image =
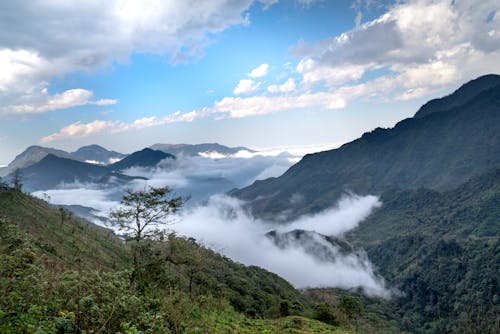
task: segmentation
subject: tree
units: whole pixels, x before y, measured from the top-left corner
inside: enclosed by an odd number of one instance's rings
[[[158,237],[161,233],[158,227],[167,225],[172,222],[168,218],[178,211],[185,201],[180,197],[167,197],[172,191],[167,187],[160,188],[150,187],[140,191],[127,190],[121,201],[123,208],[111,211],[110,215],[115,224],[131,239],[135,240],[137,244],[144,239]]]
[[[141,241],[158,237],[163,236],[163,232],[160,227],[172,223],[171,216],[179,210],[185,201],[182,197],[173,197],[169,196],[172,190],[167,187],[157,188],[153,187],[145,188],[141,191],[127,190],[121,201],[122,208],[111,211],[110,216],[114,224],[118,226],[120,230],[125,232],[129,239],[134,240],[135,244],[133,248],[134,266],[134,270],[136,274],[139,272],[139,258],[141,250],[140,245]]]
[[[12,180],[13,188],[19,191],[23,190],[22,189],[22,174],[19,168],[16,168],[13,173]]]

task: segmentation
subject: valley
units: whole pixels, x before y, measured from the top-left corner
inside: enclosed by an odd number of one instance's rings
[[[219,310],[238,323],[238,331],[244,332],[238,313],[265,318],[288,315],[315,317],[342,330],[356,330],[359,322],[366,332],[379,327],[388,332],[432,333],[437,332],[463,332],[468,328],[481,333],[495,333],[499,327],[499,273],[500,161],[500,76],[488,75],[469,82],[448,96],[424,104],[413,118],[401,121],[392,129],[376,129],[337,149],[309,154],[301,158],[289,153],[268,156],[244,147],[226,147],[218,144],[182,145],[157,144],[128,155],[110,151],[96,145],[70,153],[42,147],[30,147],[9,164],[2,180],[8,185],[17,171],[22,181],[22,189],[35,197],[7,188],[1,195],[1,211],[4,229],[11,229],[12,223],[29,236],[25,244],[41,257],[36,264],[39,271],[55,266],[63,271],[95,268],[106,271],[127,270],[127,246],[119,242],[125,237],[109,218],[109,211],[117,208],[125,191],[167,186],[187,200],[183,209],[168,227],[169,240],[150,244],[153,256],[167,256],[159,274],[147,268],[148,282],[160,290],[172,283],[185,299],[187,290],[191,297],[194,278],[198,297],[222,291],[216,298],[230,303]],[[355,321],[342,311],[341,296],[350,296],[364,306]],[[204,326],[219,326],[210,308],[199,305]],[[321,326],[301,318],[289,318],[294,327]],[[162,253],[173,247],[182,247],[181,259],[174,259]],[[189,329],[202,319],[189,317],[179,321]],[[260,324],[252,322],[252,328],[282,326],[284,322]],[[319,305],[328,305],[325,318],[316,315]],[[213,270],[225,263],[223,278]],[[9,239],[2,239],[7,252]],[[260,292],[252,292],[252,286],[259,286]],[[336,332],[325,327],[318,332]],[[199,262],[199,256],[213,260]],[[59,218],[62,228],[55,228]],[[279,310],[286,303],[287,311]]]

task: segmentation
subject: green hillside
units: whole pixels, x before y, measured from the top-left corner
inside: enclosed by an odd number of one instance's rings
[[[257,267],[244,266],[198,245],[193,241],[172,235],[162,242],[148,242],[143,245],[144,273],[138,281],[131,276],[129,247],[105,230],[82,220],[64,215],[61,221],[61,210],[49,207],[45,202],[14,190],[0,192],[0,333],[7,333],[258,333],[348,333],[349,323],[342,324],[344,329],[305,317],[315,315],[313,303],[280,277]]]
[[[64,267],[73,269],[77,268],[88,269],[125,269],[129,263],[128,248],[117,240],[110,231],[73,216],[65,210],[62,215],[60,210],[50,207],[46,202],[17,191],[0,191],[0,217],[18,227],[29,235],[38,253],[43,259]]]
[[[395,300],[395,311],[399,314],[403,328],[418,333],[498,333],[500,328],[500,289],[499,285],[500,261],[500,168],[496,168],[450,191],[440,192],[425,189],[386,191],[381,198],[383,205],[346,238],[366,250],[370,259],[390,283],[401,291],[403,295]]]

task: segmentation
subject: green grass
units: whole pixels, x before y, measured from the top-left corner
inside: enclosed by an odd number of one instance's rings
[[[16,191],[0,192],[0,217],[16,225],[22,230],[29,234],[34,244],[46,260],[67,268],[102,269],[108,270],[115,269],[123,269],[129,266],[130,260],[128,247],[114,238],[110,232],[79,218],[72,217],[71,219],[65,218],[62,222],[60,212],[41,200]]]

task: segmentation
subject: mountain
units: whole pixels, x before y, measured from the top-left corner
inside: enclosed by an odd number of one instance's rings
[[[55,156],[69,159],[73,158],[70,153],[57,149],[38,146],[30,146],[24,151],[20,154],[16,156],[14,160],[7,166],[10,173],[17,168],[23,168],[31,165],[41,160],[48,155],[51,154]]]
[[[96,182],[111,172],[106,167],[82,162],[71,159],[63,158],[50,154],[38,162],[22,169],[20,169],[24,185],[23,188],[28,191],[32,191],[44,189],[52,189],[63,183],[70,183],[79,182],[83,183],[90,182]]]
[[[402,293],[394,301],[394,310],[400,317],[403,329],[420,333],[462,333],[473,327],[477,333],[498,333],[500,283],[498,274],[500,270],[500,167],[496,167],[452,190],[441,192],[422,188],[414,190],[388,190],[381,195],[382,206],[345,237],[354,245],[365,249],[370,259],[389,283]]]
[[[62,158],[52,154],[49,154],[39,161],[31,165],[20,169],[23,185],[23,189],[30,192],[40,190],[52,189],[64,183],[69,184],[78,182],[83,183],[96,183],[100,184],[119,183],[125,183],[133,179],[146,179],[142,177],[128,176],[118,172],[131,167],[147,167],[154,166],[162,160],[168,158],[175,158],[174,156],[158,151],[147,149],[136,152],[113,164],[104,166],[80,161],[69,158]],[[10,174],[6,179],[13,178]]]
[[[175,155],[192,156],[198,156],[202,153],[217,153],[223,155],[231,155],[235,154],[240,151],[245,150],[250,152],[254,152],[253,150],[243,147],[229,147],[215,143],[204,143],[195,145],[185,144],[155,144],[150,147],[152,149],[161,151]]]
[[[105,165],[115,162],[122,159],[127,156],[126,155],[114,151],[110,151],[98,145],[90,145],[79,148],[77,151],[71,153],[71,155],[74,159],[82,161],[87,162],[97,163]]]
[[[18,168],[24,168],[34,164],[40,161],[48,155],[51,154],[58,157],[85,162],[90,162],[105,165],[123,158],[127,155],[125,155],[114,151],[110,151],[98,145],[90,145],[79,148],[76,152],[69,153],[63,150],[38,146],[31,146],[17,156],[7,167],[0,170],[0,176],[4,176],[12,172]]]
[[[108,166],[109,169],[113,171],[120,171],[128,168],[135,167],[152,167],[158,164],[162,160],[167,159],[175,159],[174,155],[166,153],[156,150],[146,148],[144,149],[133,153],[121,160]]]
[[[499,76],[488,75],[477,79],[463,86],[445,99],[446,103],[455,106],[448,110],[441,110],[441,102],[432,103],[419,112],[420,116],[403,120],[391,129],[378,128],[356,140],[334,150],[307,155],[279,177],[256,182],[247,188],[231,191],[232,195],[249,202],[254,214],[273,219],[278,213],[288,211],[291,217],[307,213],[316,212],[331,206],[345,192],[351,191],[357,194],[381,194],[384,190],[396,187],[405,188],[414,188],[425,187],[437,190],[450,189],[483,172],[500,164],[500,85],[490,87],[498,80]],[[291,205],[293,197],[301,196],[302,200],[300,204]]]
[[[448,111],[456,107],[458,107],[464,104],[469,100],[486,90],[494,87],[500,85],[500,75],[489,74],[470,81],[462,86],[452,94],[442,98],[432,100],[423,105],[417,112],[414,117],[417,118],[422,118],[432,113]]]

